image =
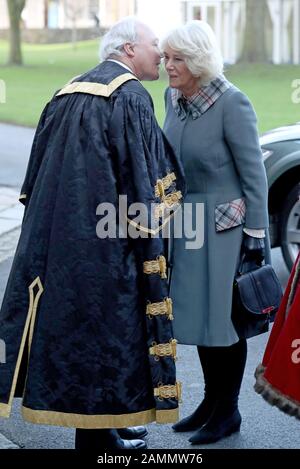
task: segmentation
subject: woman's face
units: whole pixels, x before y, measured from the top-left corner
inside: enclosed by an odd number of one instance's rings
[[[169,83],[170,87],[175,88],[179,90],[186,96],[190,96],[196,92],[199,88],[199,78],[192,75],[186,64],[183,56],[179,53],[172,49],[167,45],[166,45],[163,52],[164,58],[165,68],[168,74],[169,78]]]

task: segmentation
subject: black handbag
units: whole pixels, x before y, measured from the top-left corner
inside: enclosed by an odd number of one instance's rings
[[[249,338],[268,331],[270,322],[273,321],[278,310],[282,297],[282,291],[280,283],[274,270],[271,265],[264,265],[257,268],[243,273],[243,262],[242,260],[238,275],[234,280],[233,291],[232,321],[237,333],[240,338]]]

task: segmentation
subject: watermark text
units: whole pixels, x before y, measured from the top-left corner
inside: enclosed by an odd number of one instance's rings
[[[300,362],[300,339],[294,339],[291,345],[291,347],[295,349],[293,352],[291,356],[292,362],[295,364],[299,364]]]
[[[152,237],[171,238],[181,238],[185,239],[185,245],[186,249],[200,249],[204,243],[204,214],[205,212],[203,203],[185,203],[182,205],[178,204],[171,207],[165,207],[164,205],[152,203],[148,205],[141,203],[133,203],[128,206],[127,195],[120,195],[118,206],[109,202],[99,203],[95,214],[101,217],[96,226],[96,231],[98,238],[102,239],[109,238],[118,238],[123,239],[128,237],[132,239]]]
[[[0,104],[5,104],[6,102],[6,84],[4,80],[0,79]]]
[[[0,364],[2,364],[6,363],[6,345],[4,341],[5,340],[0,339]]]
[[[294,91],[292,92],[291,99],[293,104],[299,104],[300,102],[300,78],[298,79],[294,79],[292,82],[291,87],[292,87]]]

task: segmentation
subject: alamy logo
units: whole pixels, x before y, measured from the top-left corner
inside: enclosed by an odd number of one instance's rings
[[[291,347],[295,349],[292,354],[291,357],[293,363],[295,364],[299,364],[300,362],[300,339],[296,339],[292,341]]]
[[[185,238],[185,249],[201,249],[204,243],[204,203],[185,203],[181,206],[177,204],[171,208],[176,210],[174,214],[171,210],[165,210],[161,213],[158,211],[162,208],[156,204],[152,204],[148,206],[142,203],[133,203],[128,205],[126,195],[121,195],[119,198],[118,210],[113,204],[107,202],[99,204],[95,213],[101,217],[96,227],[96,231],[98,238],[102,239],[109,238],[147,238],[151,233],[151,237],[174,238]]]
[[[0,340],[0,365],[2,362],[2,364],[6,363],[6,347],[5,343],[1,338]]]
[[[4,80],[0,79],[0,103],[4,104],[5,102],[6,104],[6,84]]]
[[[291,97],[292,103],[296,104],[300,104],[300,79],[294,79],[291,85],[294,90],[292,93]]]

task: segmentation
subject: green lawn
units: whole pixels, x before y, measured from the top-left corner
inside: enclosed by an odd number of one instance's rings
[[[25,67],[9,67],[5,65],[7,58],[7,43],[0,41],[0,79],[5,80],[7,93],[6,104],[0,104],[0,121],[13,122],[24,125],[35,126],[42,108],[55,91],[61,87],[71,78],[95,66],[98,60],[98,41],[87,41],[78,44],[77,49],[73,50],[70,44],[46,45],[27,45],[23,46]],[[293,104],[291,99],[292,89],[291,85],[293,80],[300,77],[300,67],[292,66],[250,65],[238,65],[229,68],[226,72],[227,77],[247,94],[252,101],[259,118],[259,130],[263,131],[281,125],[292,123],[300,120],[300,104]],[[156,112],[159,122],[162,123],[164,114],[163,93],[168,81],[163,72],[160,81],[144,83],[154,99]]]

